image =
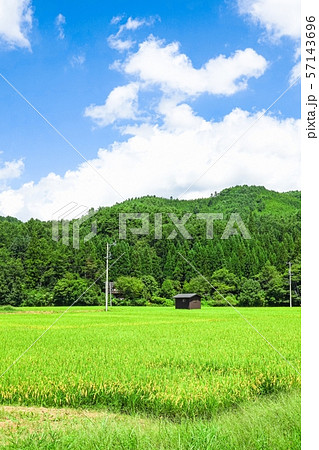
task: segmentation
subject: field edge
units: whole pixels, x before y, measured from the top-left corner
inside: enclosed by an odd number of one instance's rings
[[[4,448],[34,449],[41,448],[60,449],[64,448],[75,449],[101,448],[116,449],[122,448],[131,449],[203,449],[211,448],[223,450],[230,449],[289,449],[294,450],[300,448],[300,391],[294,391],[273,395],[240,405],[236,409],[223,412],[212,420],[182,420],[178,423],[162,418],[157,419],[146,415],[128,415],[98,410],[86,410],[82,409],[0,406],[0,446]]]

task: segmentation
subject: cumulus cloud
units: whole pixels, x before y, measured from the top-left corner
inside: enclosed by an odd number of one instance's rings
[[[301,7],[300,0],[237,0],[240,14],[249,16],[254,23],[258,24],[265,29],[266,34],[271,41],[277,42],[284,36],[288,37],[295,41],[296,46],[295,55],[296,64],[292,67],[289,78],[289,82],[290,86],[294,84],[300,75],[301,62],[300,61],[300,42],[301,24],[300,20],[301,16]]]
[[[300,38],[300,11],[301,7],[300,0],[238,0],[239,12],[242,14],[248,15],[254,22],[259,24],[264,27],[269,37],[275,39],[279,39],[284,36],[287,36],[293,39],[297,39]]]
[[[0,0],[0,40],[7,48],[15,48],[17,47],[31,49],[30,42],[28,36],[32,27],[32,15],[31,0]]]
[[[91,118],[100,126],[105,126],[113,123],[119,119],[135,119],[137,111],[137,98],[139,87],[137,83],[131,83],[124,86],[120,86],[113,89],[107,98],[104,104],[99,106],[97,105],[91,105],[85,109],[84,115]]]
[[[237,184],[251,184],[264,185],[268,188],[284,191],[299,188],[299,135],[300,121],[292,119],[281,120],[268,115],[262,117],[233,147],[217,164],[213,164],[237,138],[259,117],[260,113],[252,114],[237,108],[218,122],[210,122],[195,114],[187,104],[174,105],[163,102],[160,107],[165,116],[163,126],[145,124],[126,129],[131,135],[125,142],[116,142],[108,149],[100,149],[97,157],[89,162],[124,198],[149,194],[175,197],[187,190],[190,184],[195,182],[184,197],[189,198],[208,195],[212,192]],[[123,199],[105,183],[87,164],[84,163],[75,170],[66,172],[63,177],[52,173],[42,179],[37,183],[28,183],[16,190],[8,189],[0,194],[0,214],[5,215],[11,214],[23,219],[38,217],[42,219],[50,219],[55,211],[72,201],[94,207],[112,204]],[[211,165],[212,167],[205,175],[200,177]]]
[[[64,27],[66,20],[65,16],[60,13],[59,13],[55,20],[55,24],[57,28],[58,32],[58,38],[62,40],[65,38]]]
[[[22,159],[18,160],[6,161],[2,163],[0,161],[0,191],[4,191],[9,188],[8,187],[10,180],[15,179],[20,177],[24,169],[24,163]],[[0,204],[1,206],[1,201]]]
[[[0,179],[1,181],[5,181],[11,179],[20,177],[24,169],[24,163],[22,159],[17,160],[9,161],[4,162],[0,168]]]
[[[163,41],[151,37],[140,45],[138,51],[130,55],[121,66],[126,74],[136,76],[140,80],[149,84],[158,85],[165,92],[178,92],[190,96],[194,96],[204,93],[230,95],[246,88],[248,78],[252,77],[257,78],[263,74],[267,67],[267,62],[264,57],[258,54],[252,49],[238,50],[232,55],[228,57],[220,55],[207,61],[200,69],[194,68],[190,59],[180,51],[179,43],[175,42],[165,45]]]
[[[168,44],[151,36],[141,44],[137,51],[128,55],[123,62],[117,61],[112,67],[117,70],[122,71],[131,78],[135,80],[126,86],[117,87],[110,93],[103,106],[92,105],[85,109],[85,116],[90,117],[100,126],[105,126],[111,124],[120,119],[133,119],[138,116],[137,105],[137,98],[139,91],[152,90],[166,98],[174,99],[179,98],[179,102],[189,97],[195,97],[205,93],[211,94],[230,95],[247,88],[248,79],[252,77],[257,78],[263,74],[267,67],[267,60],[250,48],[243,50],[237,50],[234,54],[227,57],[223,55],[210,59],[199,69],[194,68],[192,62],[185,54],[181,53],[179,43],[175,42]],[[131,28],[142,26],[140,22],[128,21],[125,26]]]

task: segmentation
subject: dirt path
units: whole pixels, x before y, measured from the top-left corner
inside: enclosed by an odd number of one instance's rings
[[[104,419],[108,421],[123,421],[124,419],[119,415],[105,411],[64,408],[29,407],[19,406],[11,406],[0,406],[0,447],[7,445],[14,436],[21,434],[28,434],[38,432],[48,426],[52,429],[55,429],[67,427],[71,424],[76,427],[81,427],[87,422],[92,423]]]
[[[125,424],[129,426],[150,427],[154,426],[153,422],[151,418],[114,413],[104,410],[95,410],[64,408],[52,408],[32,406],[28,407],[26,406],[0,405],[0,447],[7,445],[11,439],[18,435],[25,435],[40,432],[47,428],[54,430],[60,429],[60,430],[72,428],[81,428],[85,427],[89,424],[91,426],[105,421],[110,425]]]

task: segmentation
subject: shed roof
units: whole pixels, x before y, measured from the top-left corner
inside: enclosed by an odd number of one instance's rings
[[[195,297],[195,296],[199,296],[199,294],[195,293],[180,293],[182,294],[178,294],[174,296],[175,299],[182,298],[190,298],[188,299]]]

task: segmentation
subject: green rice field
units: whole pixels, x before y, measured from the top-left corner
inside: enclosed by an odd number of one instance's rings
[[[219,411],[258,397],[300,387],[300,376],[231,308],[204,308],[200,310],[175,310],[171,308],[114,307],[106,314],[101,308],[71,308],[0,380],[0,404],[36,405],[50,407],[105,407],[118,412],[139,412],[168,417],[194,417],[209,418]],[[60,315],[64,308],[42,309],[28,309],[0,315],[1,336],[0,343],[1,373]],[[299,370],[300,366],[300,309],[278,308],[240,308],[241,313]]]

